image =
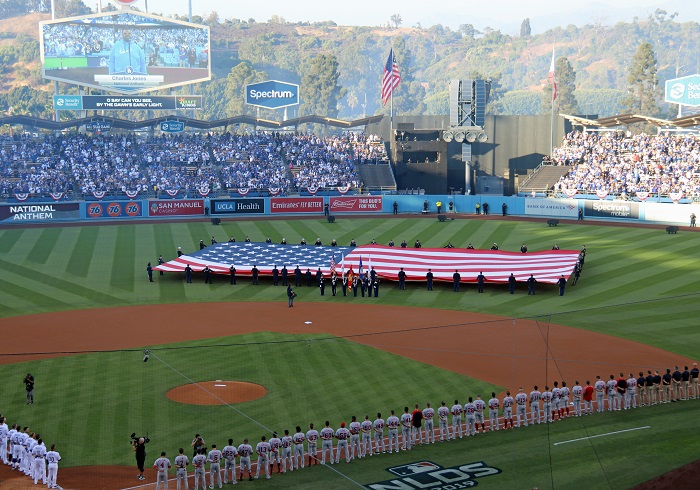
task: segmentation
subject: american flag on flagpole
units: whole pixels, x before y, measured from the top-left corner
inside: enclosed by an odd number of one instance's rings
[[[482,271],[489,283],[507,283],[511,273],[520,281],[525,281],[532,273],[538,282],[555,284],[562,275],[569,278],[578,260],[579,252],[575,250],[549,250],[524,254],[520,252],[433,248],[407,249],[377,245],[365,245],[358,247],[334,247],[228,242],[222,242],[169,261],[153,269],[157,271],[182,272],[188,264],[194,272],[200,273],[206,265],[216,274],[228,274],[230,265],[235,266],[239,275],[251,275],[252,266],[257,266],[260,276],[271,276],[274,267],[286,266],[293,269],[298,266],[303,270],[320,268],[324,274],[330,273],[328,254],[342,253],[350,271],[356,266],[361,275],[365,274],[362,255],[372,256],[372,264],[378,276],[389,281],[397,281],[400,268],[404,268],[407,281],[424,281],[428,268],[432,269],[435,281],[452,281],[455,270],[459,271],[463,283],[476,282],[477,275]]]
[[[393,48],[392,48],[384,68],[382,82],[381,96],[384,106],[391,96],[395,88],[399,85],[401,78],[397,62],[393,52]]]
[[[336,266],[335,257],[335,253],[333,253],[331,257],[330,266],[330,271],[331,275],[336,272]]]
[[[553,92],[552,99],[553,101],[557,99],[557,86],[555,76],[555,53],[553,48],[552,56],[548,78],[552,84],[552,88]]]

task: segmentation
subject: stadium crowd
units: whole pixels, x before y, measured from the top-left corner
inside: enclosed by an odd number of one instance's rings
[[[296,188],[345,186],[356,187],[361,184],[355,165],[376,162],[386,157],[384,147],[376,136],[352,133],[322,138],[307,135],[257,132],[256,133],[159,136],[143,140],[132,135],[88,135],[71,133],[39,139],[21,135],[0,137],[0,195],[22,194],[43,195],[51,193],[134,192],[207,189],[277,189],[285,194],[292,186],[292,175]]]
[[[575,189],[583,193],[594,193],[600,190],[606,190],[611,194],[632,197],[638,192],[648,192],[654,195],[667,195],[674,192],[683,192],[686,197],[700,197],[700,140],[696,135],[685,134],[631,135],[620,132],[572,132],[566,135],[562,145],[553,150],[551,162],[557,165],[571,165],[572,169],[555,184],[554,191],[563,192],[568,189]]]

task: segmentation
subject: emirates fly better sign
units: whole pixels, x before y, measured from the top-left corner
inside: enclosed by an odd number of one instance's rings
[[[700,106],[700,75],[697,74],[670,80],[665,82],[665,101],[671,103],[689,106]]]
[[[299,104],[299,85],[273,80],[247,85],[245,88],[246,100],[246,104],[271,109],[282,108]]]

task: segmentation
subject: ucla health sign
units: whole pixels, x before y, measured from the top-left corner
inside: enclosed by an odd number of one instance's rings
[[[245,89],[246,97],[246,104],[271,109],[281,108],[299,104],[299,85],[272,80],[263,82],[247,85]]]
[[[665,86],[665,101],[671,103],[689,106],[700,106],[700,75],[695,75],[683,77],[666,81]]]

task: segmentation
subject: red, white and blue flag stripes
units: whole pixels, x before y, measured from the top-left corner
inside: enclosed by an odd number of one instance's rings
[[[365,245],[358,247],[340,247],[254,243],[223,242],[156,266],[155,271],[183,272],[187,264],[197,273],[207,266],[215,273],[227,274],[231,265],[235,266],[238,275],[250,275],[253,265],[257,267],[261,276],[272,275],[272,268],[286,266],[291,275],[297,266],[304,272],[308,269],[315,272],[319,267],[324,274],[330,275],[330,264],[336,254],[340,253],[345,267],[361,271],[359,267],[364,258],[382,279],[397,281],[399,269],[403,267],[408,281],[424,281],[427,271],[431,268],[435,281],[452,281],[454,272],[459,271],[463,283],[476,282],[478,274],[483,273],[489,283],[507,283],[511,272],[518,281],[525,281],[532,274],[538,282],[555,284],[561,276],[569,277],[578,261],[579,252],[574,250],[550,250],[526,253],[472,249],[468,250],[453,248],[401,248],[378,245]]]
[[[384,105],[386,105],[394,90],[399,84],[401,80],[401,77],[396,59],[392,48],[391,50],[383,71],[382,82],[381,97]]]

